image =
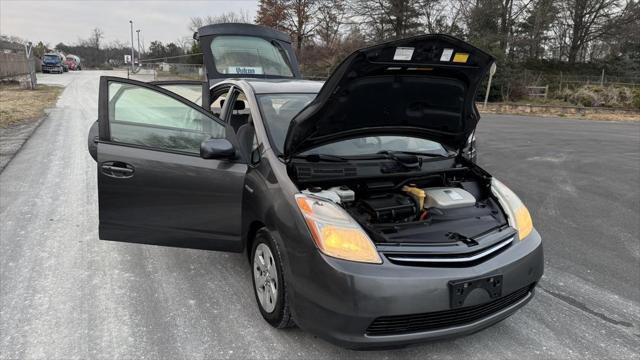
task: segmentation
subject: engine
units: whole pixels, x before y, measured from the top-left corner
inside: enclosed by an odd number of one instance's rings
[[[341,186],[320,186],[305,188],[304,193],[330,200],[344,208],[363,228],[375,243],[413,243],[430,244],[454,243],[463,239],[473,244],[471,239],[491,231],[509,226],[504,212],[490,190],[490,178],[463,170],[449,170],[449,172],[432,174],[412,179],[389,181],[385,179],[365,179],[353,181]]]
[[[412,184],[404,186],[399,190],[365,193],[357,197],[356,192],[345,186],[333,187],[326,189],[315,187],[304,190],[303,193],[309,194],[330,200],[341,205],[360,220],[373,224],[386,223],[398,223],[425,220],[429,217],[430,211],[445,210],[472,206],[476,205],[476,198],[466,190],[456,187],[446,187],[420,188]]]

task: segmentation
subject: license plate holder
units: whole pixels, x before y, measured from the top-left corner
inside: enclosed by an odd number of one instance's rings
[[[491,299],[500,298],[502,294],[503,275],[491,275],[477,278],[449,281],[450,299],[450,308],[457,308],[463,306],[463,305],[468,294],[475,289],[480,288],[485,290]]]

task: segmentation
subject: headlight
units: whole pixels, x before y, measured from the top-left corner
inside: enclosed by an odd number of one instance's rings
[[[369,237],[354,219],[343,209],[332,202],[301,194],[296,194],[296,200],[297,204],[305,219],[314,240],[320,251],[329,256],[346,260],[378,264],[383,263],[375,247]]]
[[[499,201],[507,215],[509,224],[513,227],[518,230],[520,240],[522,240],[532,232],[533,228],[532,220],[529,211],[515,193],[497,179],[493,178],[492,181],[492,191]]]

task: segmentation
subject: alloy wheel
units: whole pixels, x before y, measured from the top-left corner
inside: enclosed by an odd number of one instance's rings
[[[256,248],[253,260],[253,265],[254,285],[261,307],[268,313],[272,313],[275,309],[278,298],[278,275],[274,257],[269,247],[265,243],[260,243]]]

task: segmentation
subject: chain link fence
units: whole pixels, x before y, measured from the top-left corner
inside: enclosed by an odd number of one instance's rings
[[[128,75],[129,78],[148,82],[152,81],[175,80],[205,80],[204,68],[202,64],[192,62],[201,62],[202,54],[191,54],[189,55],[183,55],[160,58],[146,59],[140,60],[138,65],[134,71],[129,70]]]
[[[601,75],[587,75],[565,74],[561,73],[557,74],[551,74],[539,71],[533,71],[525,69],[522,72],[520,77],[522,82],[526,86],[548,86],[552,90],[561,90],[567,88],[579,87],[587,85],[614,86],[621,86],[633,88],[640,88],[640,76],[610,76],[603,72]]]
[[[504,67],[498,69],[492,83],[489,98],[489,102],[517,102],[524,101],[545,104],[551,104],[571,106],[594,106],[636,108],[640,107],[640,76],[633,74],[624,76],[608,75],[603,71],[599,76],[593,75],[569,74],[561,72],[550,72],[546,71]],[[485,97],[487,83],[486,79],[479,89],[477,101],[481,101]]]

